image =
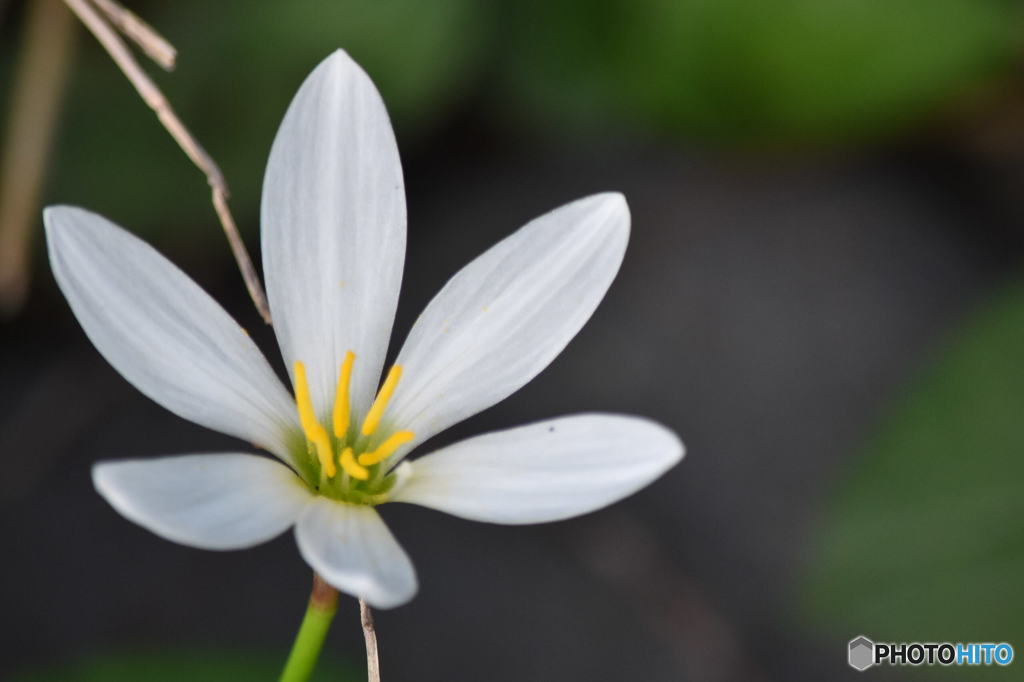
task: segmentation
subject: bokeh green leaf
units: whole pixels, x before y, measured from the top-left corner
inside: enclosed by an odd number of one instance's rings
[[[673,3],[660,0],[528,0],[517,14],[515,48],[505,51],[506,75],[524,103],[519,107],[579,126],[582,120],[606,126],[609,113],[678,136],[730,143],[827,142],[866,137],[896,128],[993,75],[1012,58],[1020,40],[1021,6],[1004,0],[858,0],[854,2],[823,2],[819,0],[681,0]]]
[[[989,641],[1013,643],[1019,652],[1024,638],[1024,437],[1024,286],[1018,285],[991,304],[967,325],[899,408],[867,451],[853,462],[851,474],[829,513],[809,562],[813,569],[805,596],[811,621],[852,637],[860,633],[882,641]],[[946,672],[974,680],[986,672],[1006,675],[1006,670],[950,669]]]

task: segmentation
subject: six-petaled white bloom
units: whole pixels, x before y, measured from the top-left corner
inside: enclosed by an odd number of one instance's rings
[[[89,338],[107,360],[143,393],[183,418],[257,444],[281,460],[235,452],[98,463],[92,472],[97,490],[125,517],[170,540],[200,548],[235,549],[267,541],[294,525],[301,555],[327,582],[382,609],[406,603],[418,589],[414,568],[374,508],[385,501],[415,503],[471,519],[514,525],[559,520],[594,510],[635,492],[679,461],[684,448],[673,432],[642,418],[595,414],[564,417],[468,439],[407,463],[406,455],[423,440],[509,396],[545,368],[590,317],[619,269],[629,234],[629,212],[621,194],[590,195],[541,216],[493,247],[454,276],[420,315],[378,391],[402,276],[406,236],[404,189],[398,151],[382,100],[366,74],[341,50],[319,65],[301,87],[282,122],[268,161],[262,201],[262,250],[267,289],[277,337],[292,380],[294,400],[245,331],[195,283],[145,243],[101,217],[78,208],[52,206],[44,212],[50,257],[57,281]]]

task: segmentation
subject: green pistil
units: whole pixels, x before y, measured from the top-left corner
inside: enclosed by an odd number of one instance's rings
[[[299,430],[289,439],[294,455],[292,459],[300,475],[309,487],[321,495],[347,503],[373,506],[386,501],[388,492],[395,486],[397,478],[394,472],[388,473],[388,460],[364,467],[370,472],[367,480],[360,480],[348,475],[340,466],[335,476],[329,477],[324,475],[315,449]],[[387,430],[381,429],[372,436],[363,436],[351,427],[343,440],[331,436],[331,447],[336,457],[347,447],[353,447],[356,457],[363,453],[372,451],[386,439]]]

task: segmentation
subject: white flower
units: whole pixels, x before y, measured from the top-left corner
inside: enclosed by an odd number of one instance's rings
[[[472,438],[406,463],[403,458],[423,440],[509,396],[545,368],[589,319],[617,272],[628,240],[629,214],[623,196],[611,193],[586,197],[539,217],[493,247],[454,276],[421,314],[378,392],[402,275],[406,235],[403,177],[393,133],[380,96],[366,74],[341,50],[319,65],[300,88],[283,121],[270,154],[262,201],[262,246],[267,288],[277,336],[296,392],[294,400],[244,330],[194,282],[145,243],[101,217],[74,207],[52,207],[44,211],[50,258],[57,281],[86,333],[105,358],[143,393],[181,417],[256,444],[281,460],[235,452],[98,463],[92,473],[97,490],[125,517],[172,541],[204,549],[236,549],[267,541],[294,525],[302,557],[329,583],[380,608],[399,606],[416,594],[417,582],[413,566],[374,508],[385,501],[415,503],[471,519],[508,524],[536,523],[567,518],[603,507],[643,487],[680,460],[684,448],[672,431],[639,417],[591,414],[565,417]]]

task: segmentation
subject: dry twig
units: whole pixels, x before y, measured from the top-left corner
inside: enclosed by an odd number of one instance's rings
[[[129,10],[125,8],[114,0],[91,0],[106,16],[108,21],[143,50],[150,58],[164,69],[170,71],[174,69],[176,60],[177,52],[173,45],[163,37],[153,28]]]
[[[271,324],[269,307],[254,267],[227,206],[228,188],[220,169],[210,156],[183,124],[163,94],[138,64],[128,47],[111,26],[87,0],[63,0],[94,35],[135,88],[144,101],[154,112],[164,127],[190,159],[206,176],[212,192],[212,201],[253,303],[266,323]]]
[[[375,626],[371,610],[363,599],[359,599],[361,620],[364,636],[367,660],[368,682],[380,682],[380,670]]]

